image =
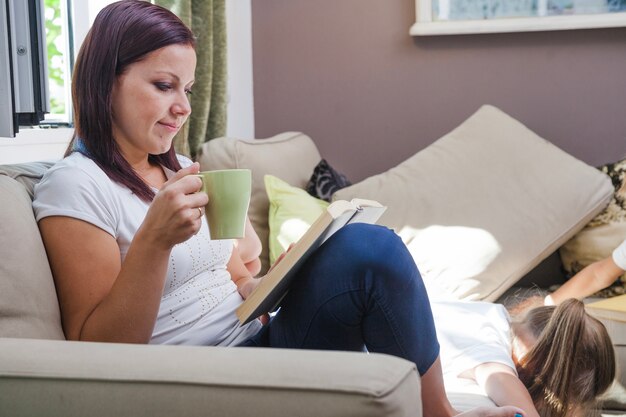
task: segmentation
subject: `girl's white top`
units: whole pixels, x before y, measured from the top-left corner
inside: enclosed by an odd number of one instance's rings
[[[512,359],[511,330],[509,316],[503,305],[493,303],[470,301],[433,301],[431,304],[438,338],[440,343],[440,355],[445,379],[460,377],[463,372],[470,370],[481,364],[492,362],[500,363],[508,366],[515,371],[515,366]]]
[[[612,257],[617,266],[623,270],[626,270],[626,240],[624,240],[613,252]]]

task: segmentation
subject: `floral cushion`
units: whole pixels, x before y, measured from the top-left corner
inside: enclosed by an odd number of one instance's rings
[[[330,202],[333,194],[340,189],[352,185],[345,176],[337,171],[332,167],[328,163],[325,159],[322,159],[315,168],[313,173],[306,187],[307,192],[314,197],[325,201]]]
[[[610,177],[615,192],[607,207],[589,222],[586,226],[560,249],[560,253],[566,274],[571,277],[588,265],[592,263],[610,256],[615,248],[626,239],[626,158],[617,162],[604,165],[598,168]],[[602,297],[610,297],[626,293],[626,272],[609,287],[598,292],[593,296]]]

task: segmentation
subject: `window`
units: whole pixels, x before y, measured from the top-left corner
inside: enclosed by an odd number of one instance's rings
[[[0,109],[4,115],[0,124],[0,137],[12,137],[19,131],[19,127],[43,124],[63,124],[68,125],[71,121],[70,78],[73,53],[70,15],[68,5],[70,0],[5,0],[0,3]]]
[[[44,115],[48,110],[48,97],[45,50],[45,35],[43,27],[43,3],[38,0],[7,0],[0,3],[0,108],[4,114],[0,130],[0,134],[12,136],[17,132],[19,124],[36,124],[43,119]]]
[[[70,90],[73,49],[70,33],[71,23],[67,0],[45,0],[45,23],[48,78],[50,105],[50,112],[45,117],[45,122],[71,123],[71,94]]]
[[[458,34],[500,32],[533,31],[611,27],[626,26],[626,0],[416,0],[417,21],[410,30],[412,35]]]
[[[74,55],[73,45],[80,45],[90,24],[90,10],[96,0],[0,0],[0,164],[25,162],[37,160],[52,160],[61,158],[73,132],[71,125],[70,69],[73,63]],[[30,61],[29,74],[17,67],[17,44],[21,39],[22,46],[29,45],[29,52],[42,51],[41,61],[46,65],[35,65]],[[28,109],[25,116],[19,115],[25,109],[18,106],[24,97],[34,97],[37,91],[45,97],[44,111],[36,116],[39,120],[28,120]],[[24,39],[23,34],[15,33],[20,28],[30,28],[29,36],[35,33],[36,37]],[[32,83],[35,73],[39,75],[39,87]],[[31,85],[27,82],[30,76]]]

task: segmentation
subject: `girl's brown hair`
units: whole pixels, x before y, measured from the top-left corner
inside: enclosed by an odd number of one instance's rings
[[[117,77],[123,73],[129,65],[141,60],[152,51],[174,44],[188,45],[195,48],[195,40],[193,34],[178,17],[165,8],[140,0],[123,0],[106,6],[97,16],[81,47],[75,64],[72,82],[72,95],[74,110],[75,133],[66,152],[66,156],[75,151],[82,153],[93,160],[114,181],[126,186],[143,200],[151,201],[155,193],[137,174],[123,157],[113,137],[112,124],[112,90]],[[164,154],[149,156],[149,161],[154,164],[159,164],[177,172],[181,168],[173,147]]]
[[[586,313],[583,302],[571,298],[557,307],[539,307],[529,311],[519,323],[537,339],[533,347],[519,362],[517,369],[520,378],[529,391],[539,413],[543,417],[564,417],[576,412],[586,416],[595,415],[597,397],[609,388],[615,377],[616,371],[615,356],[612,343],[604,325]]]

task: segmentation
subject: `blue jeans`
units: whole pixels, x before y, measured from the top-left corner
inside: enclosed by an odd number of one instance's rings
[[[365,350],[393,355],[414,361],[421,376],[429,369],[439,354],[439,348],[428,296],[419,272],[405,245],[394,232],[384,227],[364,224],[352,224],[343,228],[326,241],[305,263],[282,303],[279,311],[263,329],[239,346],[254,346],[288,348],[358,351]]]

